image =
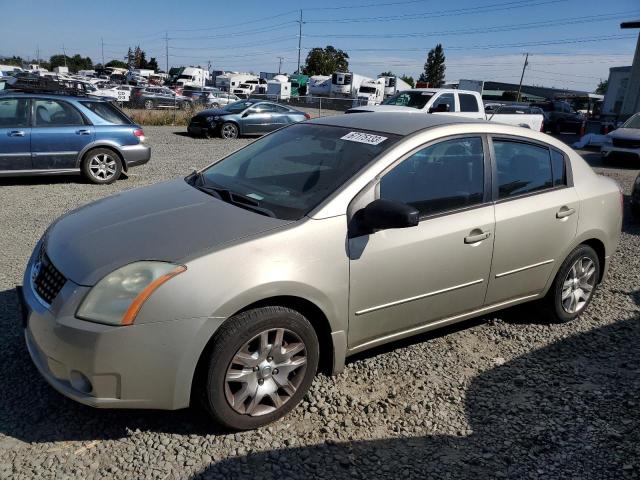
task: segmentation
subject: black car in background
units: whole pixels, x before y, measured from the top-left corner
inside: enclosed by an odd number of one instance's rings
[[[172,90],[163,86],[146,86],[135,88],[132,92],[130,98],[130,102],[133,107],[142,108],[149,110],[157,108],[166,108],[189,109],[193,106],[193,100],[188,97],[178,95]]]
[[[579,134],[583,134],[586,121],[583,115],[575,111],[568,102],[555,100],[537,103],[532,103],[530,107],[538,107],[543,110],[545,118],[545,130],[555,133],[565,133],[569,132]]]

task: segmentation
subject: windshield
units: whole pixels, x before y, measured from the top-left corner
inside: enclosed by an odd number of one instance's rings
[[[224,111],[225,110],[232,113],[239,113],[243,111],[247,108],[253,105],[253,102],[247,101],[239,101],[230,104],[224,107]]]
[[[374,93],[374,95],[377,91],[375,87],[361,86],[359,92],[362,93],[370,93],[368,94]]]
[[[381,103],[384,105],[392,105],[405,106],[420,109],[424,108],[433,95],[431,92],[413,91],[405,91],[403,92],[398,92]]]
[[[622,128],[627,128],[640,129],[640,114],[635,114],[626,121],[622,126]]]
[[[354,131],[348,128],[311,124],[298,124],[283,129],[265,137],[234,153],[203,171],[200,181],[203,188],[212,187],[252,202],[262,211],[280,219],[295,220],[304,216],[382,152],[397,142],[400,137],[392,134]]]

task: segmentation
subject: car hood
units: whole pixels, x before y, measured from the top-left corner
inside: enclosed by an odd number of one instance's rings
[[[397,105],[375,105],[371,106],[365,106],[352,108],[347,112],[394,112],[417,113],[422,113],[422,110],[417,109],[412,107],[401,106]]]
[[[619,128],[607,134],[611,137],[616,138],[625,139],[640,140],[640,129],[630,128]]]
[[[214,109],[207,109],[200,112],[197,116],[199,117],[216,116],[220,116],[229,115],[232,113],[228,111],[223,109],[216,108]]]
[[[92,286],[107,274],[129,263],[142,260],[156,260],[180,263],[186,259],[233,241],[286,225],[291,222],[260,215],[224,202],[192,187],[183,178],[121,193],[81,207],[61,217],[50,227],[45,236],[46,251],[52,262],[65,277],[80,285]]]

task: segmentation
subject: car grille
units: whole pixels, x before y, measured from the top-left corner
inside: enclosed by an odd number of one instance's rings
[[[61,274],[53,264],[42,248],[39,258],[34,266],[32,280],[34,290],[38,296],[48,304],[52,303],[66,282],[66,278]]]
[[[613,146],[621,148],[640,148],[640,140],[632,139],[613,138]]]

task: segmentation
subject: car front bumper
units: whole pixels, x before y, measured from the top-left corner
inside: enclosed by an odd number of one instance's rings
[[[150,160],[151,156],[151,148],[148,146],[141,143],[137,145],[127,146],[122,146],[120,150],[127,167],[131,167],[141,165],[146,163]]]
[[[602,156],[606,158],[613,155],[620,154],[626,156],[640,158],[640,149],[627,148],[617,147],[610,144],[606,145],[602,145],[601,150]]]
[[[208,317],[155,322],[125,326],[111,326],[78,319],[74,314],[89,288],[77,285],[69,280],[49,307],[36,295],[26,274],[24,286],[18,289],[23,310],[23,321],[26,346],[35,365],[47,382],[63,395],[89,406],[107,408],[177,409],[189,406],[193,376],[201,353],[222,320]]]

